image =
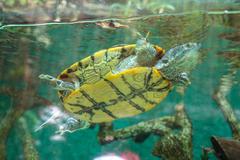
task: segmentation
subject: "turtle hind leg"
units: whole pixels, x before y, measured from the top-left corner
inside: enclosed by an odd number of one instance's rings
[[[42,74],[38,76],[40,77],[38,78],[49,81],[53,83],[55,87],[55,89],[60,90],[66,90],[70,91],[69,90],[71,91],[75,89],[75,85],[69,82],[66,82],[56,78],[50,75],[44,74]]]

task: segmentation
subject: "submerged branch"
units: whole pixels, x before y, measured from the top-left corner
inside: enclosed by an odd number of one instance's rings
[[[110,124],[103,124],[100,126],[99,139],[100,143],[103,144],[109,143],[113,141],[118,140],[130,138],[138,136],[140,134],[148,134],[153,133],[159,135],[163,135],[169,133],[170,133],[171,129],[168,127],[167,126],[173,125],[175,121],[174,117],[172,117],[168,116],[170,117],[165,117],[152,120],[145,122],[141,122],[133,126],[128,127],[121,129],[120,129],[113,131],[112,125]]]
[[[169,159],[190,160],[192,159],[192,131],[191,124],[185,112],[183,105],[176,106],[176,116],[167,116],[151,120],[145,122],[141,122],[135,125],[121,129],[115,130],[114,132],[112,124],[101,124],[100,129],[98,136],[99,140],[101,144],[105,144],[110,143],[117,140],[132,138],[134,139],[142,135],[148,135],[152,134],[157,135],[161,137],[155,146],[153,150],[153,155],[167,159]]]
[[[4,92],[2,91],[7,91],[6,94],[12,97],[14,97],[15,101],[13,102],[17,105],[14,107],[10,107],[7,114],[1,119],[0,124],[0,159],[6,159],[6,141],[8,137],[9,132],[16,122],[26,110],[35,106],[44,105],[49,105],[50,103],[49,101],[43,98],[36,95],[35,91],[31,90],[31,88],[27,89],[28,90],[19,91],[8,89],[1,89],[0,87],[0,92],[1,90],[4,95]],[[29,100],[29,97],[32,97],[32,100]]]
[[[26,120],[24,118],[20,118],[19,123],[20,133],[20,137],[23,144],[24,158],[24,159],[29,160],[38,160],[39,158],[38,152],[35,147],[34,141],[32,137],[30,132],[28,130],[27,123],[26,125]]]
[[[3,119],[1,120],[0,125],[0,159],[6,159],[6,148],[5,144],[9,133],[10,131],[10,130],[19,116],[23,114],[24,110],[24,108],[17,107],[19,108],[11,108]]]
[[[154,148],[153,153],[155,156],[158,156],[168,160],[177,160],[175,159],[182,160],[191,160],[193,159],[192,154],[192,127],[191,123],[184,110],[183,105],[180,105],[176,107],[177,111],[177,112],[175,116],[175,124],[179,126],[181,128],[178,133],[174,132],[170,132],[172,133],[166,135],[158,141]]]
[[[219,86],[215,92],[213,96],[213,97],[217,103],[224,115],[224,116],[228,123],[232,131],[233,137],[234,139],[239,140],[240,140],[240,124],[233,110],[231,105],[228,101],[226,97],[226,96],[230,91],[233,85],[234,78],[236,74],[237,71],[236,68],[231,68],[228,74],[223,76],[222,78]]]

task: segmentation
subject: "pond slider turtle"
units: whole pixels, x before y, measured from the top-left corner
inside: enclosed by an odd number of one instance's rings
[[[195,67],[198,57],[199,44],[195,43],[189,43],[181,45],[171,49],[165,54],[163,49],[159,46],[150,44],[144,39],[139,39],[136,44],[120,46],[100,51],[74,64],[65,70],[56,78],[46,75],[40,75],[40,78],[49,80],[55,83],[56,86],[59,91],[59,96],[62,100],[65,109],[71,113],[78,119],[92,123],[97,123],[108,122],[120,118],[133,116],[147,111],[151,109],[161,102],[168,94],[174,84],[189,84],[188,73]]]
[[[142,66],[146,66],[151,67],[162,57],[165,51],[160,47],[156,45],[152,45],[151,43],[147,42],[146,38],[142,38],[137,41],[137,43],[135,44],[117,46],[107,49],[101,50],[75,63],[61,72],[57,77],[57,79],[51,76],[47,75],[40,75],[39,78],[49,80],[55,83],[56,89],[58,89],[60,98],[63,102],[64,97],[70,93],[68,92],[74,90],[85,84],[91,84],[95,83],[104,77],[107,73],[111,72],[116,73],[122,70],[128,69],[132,67]],[[133,62],[133,58],[136,62],[134,64],[127,61]],[[124,64],[127,62],[128,64]]]

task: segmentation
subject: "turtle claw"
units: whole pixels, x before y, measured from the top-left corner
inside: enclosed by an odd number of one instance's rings
[[[189,78],[187,73],[185,72],[181,72],[183,73],[180,73],[177,77],[175,81],[180,85],[182,86],[186,86],[190,84],[191,84],[191,82]]]
[[[59,126],[59,130],[55,132],[58,134],[62,135],[66,132],[70,132],[71,133],[76,131],[77,130],[81,130],[86,129],[90,127],[90,123],[89,123],[86,121],[77,120],[77,119],[70,117],[72,118],[68,118],[66,122],[67,123],[62,124],[64,125]]]
[[[50,75],[45,74],[41,74],[40,73],[39,78],[42,79],[50,81],[55,81],[56,79],[56,78]]]

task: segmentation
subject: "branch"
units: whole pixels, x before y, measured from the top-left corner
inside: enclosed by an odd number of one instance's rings
[[[177,160],[175,159],[182,160],[192,160],[192,127],[191,123],[184,110],[184,109],[183,105],[178,105],[176,108],[177,114],[176,112],[175,119],[175,124],[180,127],[179,132],[170,132],[172,133],[166,135],[158,141],[154,148],[153,153],[156,156],[164,158],[162,159],[173,160]]]
[[[20,136],[21,141],[22,139],[23,147],[24,155],[24,159],[29,160],[38,160],[39,158],[38,152],[35,147],[33,138],[32,138],[31,134],[28,130],[27,123],[26,125],[26,120],[24,118],[20,118],[19,122]]]
[[[230,91],[232,87],[235,75],[236,75],[237,69],[235,68],[231,68],[228,74],[223,76],[221,79],[220,85],[219,86],[215,92],[213,96],[214,99],[217,103],[222,112],[223,112],[224,116],[228,123],[232,131],[233,137],[234,139],[239,140],[240,140],[240,124],[237,119],[231,106],[226,97],[226,96]]]
[[[112,130],[113,128],[111,124],[104,124],[100,125],[100,131],[98,135],[99,140],[101,144],[104,144],[109,143],[116,140],[120,140],[124,139],[131,138],[135,137],[141,134],[145,134],[152,133],[159,135],[163,135],[169,133],[171,130],[172,129],[166,126],[170,125],[169,126],[174,124],[175,119],[174,118],[169,116],[170,117],[165,117],[152,120],[145,122],[141,122],[133,126],[128,127],[121,129],[116,130],[114,131]]]
[[[170,160],[175,159],[181,157],[180,159],[185,160],[192,160],[192,131],[191,124],[184,110],[183,104],[176,107],[176,116],[167,116],[151,120],[145,122],[141,122],[135,125],[121,129],[115,130],[114,132],[112,124],[107,123],[100,125],[100,129],[98,134],[98,138],[101,144],[105,144],[110,143],[117,140],[132,138],[134,139],[142,135],[148,135],[153,134],[157,135],[161,137],[155,146],[153,152],[154,156],[163,157]]]
[[[11,129],[15,123],[24,112],[30,108],[42,105],[46,105],[50,104],[50,101],[49,101],[44,98],[40,97],[37,95],[36,95],[35,91],[31,90],[32,89],[26,90],[21,91],[23,90],[18,91],[5,88],[4,89],[0,88],[0,92],[5,93],[2,91],[6,91],[6,94],[10,96],[14,97],[14,101],[17,105],[14,107],[8,107],[10,108],[5,116],[5,117],[2,118],[0,122],[0,159],[6,159],[6,148],[5,144],[9,133]],[[29,97],[34,97],[30,100],[29,101]]]

